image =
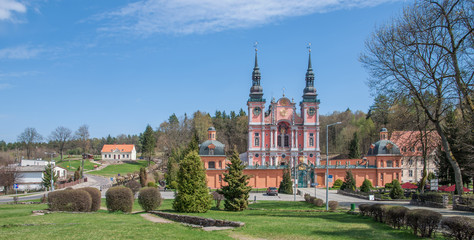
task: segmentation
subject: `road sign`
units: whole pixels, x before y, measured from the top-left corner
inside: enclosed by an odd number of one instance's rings
[[[438,179],[431,179],[430,182],[430,190],[432,190],[437,191],[438,189]]]
[[[19,188],[18,184],[14,184],[14,188],[17,189]]]
[[[329,175],[328,178],[328,182],[333,182],[333,175]]]

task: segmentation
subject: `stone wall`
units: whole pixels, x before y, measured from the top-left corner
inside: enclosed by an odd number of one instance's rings
[[[431,201],[427,199],[430,199],[422,196],[424,195],[413,194],[412,199],[410,202],[410,205],[423,206],[427,207],[440,208],[447,208],[447,206],[449,202],[449,196],[447,195],[438,196],[441,198],[441,201]],[[430,198],[433,199],[435,198]]]
[[[152,211],[151,213],[155,214],[161,217],[171,220],[184,223],[206,227],[212,226],[225,227],[241,227],[245,225],[245,223],[241,222],[236,222],[232,221],[222,220],[193,216],[183,215],[168,213],[157,211]]]
[[[474,197],[460,196],[453,196],[453,208],[454,210],[467,211],[474,212]]]

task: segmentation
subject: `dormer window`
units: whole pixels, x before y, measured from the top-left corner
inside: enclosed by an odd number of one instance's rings
[[[214,155],[214,149],[209,149],[209,155]]]

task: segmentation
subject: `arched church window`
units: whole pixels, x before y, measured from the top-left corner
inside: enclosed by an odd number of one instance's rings
[[[208,168],[215,168],[215,162],[214,161],[210,161],[209,163],[208,161]]]
[[[277,139],[277,144],[280,148],[282,145],[282,138],[281,140],[282,136],[280,134]]]
[[[309,145],[312,146],[314,146],[314,138],[312,137],[310,137],[309,141]]]
[[[289,137],[290,136],[286,135],[284,137],[284,145],[285,147],[289,147]]]

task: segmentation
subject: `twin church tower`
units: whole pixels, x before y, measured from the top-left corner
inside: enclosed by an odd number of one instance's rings
[[[320,128],[319,123],[319,102],[314,85],[314,75],[311,62],[311,50],[309,50],[308,66],[305,79],[306,85],[303,91],[302,101],[300,103],[300,112],[297,111],[295,102],[285,97],[284,93],[279,100],[272,99],[266,111],[265,108],[266,101],[263,97],[263,89],[261,85],[261,76],[257,58],[257,49],[255,49],[255,63],[252,74],[252,85],[247,103],[249,120],[248,127],[248,148],[246,161],[249,166],[277,166],[289,164],[293,166],[300,163],[319,165],[320,156],[319,137]]]

